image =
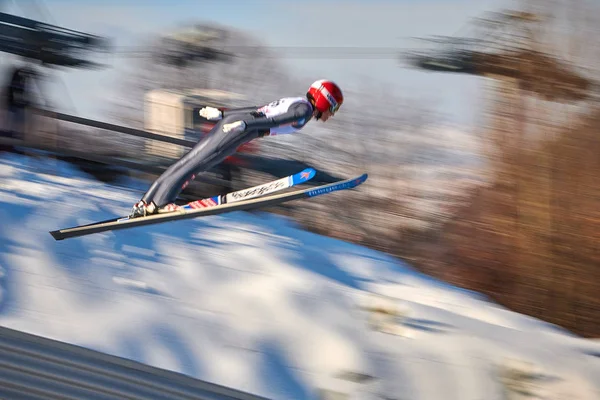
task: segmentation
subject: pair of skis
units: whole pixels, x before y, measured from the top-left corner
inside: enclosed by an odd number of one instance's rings
[[[269,195],[307,182],[315,176],[316,171],[310,167],[301,172],[260,185],[222,195],[212,197],[191,202],[171,210],[147,216],[134,218],[122,217],[80,226],[53,231],[49,232],[57,241],[86,235],[178,220],[220,214],[235,211],[243,211],[281,204],[290,201],[303,198],[309,198],[336,191],[351,189],[365,182],[368,176],[366,173],[356,177],[314,187],[273,195]]]

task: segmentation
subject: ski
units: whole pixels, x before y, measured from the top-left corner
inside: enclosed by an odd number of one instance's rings
[[[181,209],[170,212],[129,219],[119,218],[50,232],[56,241],[69,238],[84,236],[90,234],[124,229],[172,221],[214,215],[236,211],[243,211],[277,205],[294,200],[314,197],[340,190],[352,189],[364,183],[369,176],[365,174],[349,179],[309,188],[267,196],[263,196],[215,206],[195,209]]]
[[[313,178],[316,174],[316,170],[312,168],[307,168],[302,171],[292,175],[259,185],[244,189],[228,193],[224,195],[219,195],[204,199],[197,200],[183,205],[168,209],[159,211],[161,213],[165,213],[180,210],[190,210],[222,205],[251,199],[257,197],[263,196],[305,183]],[[128,219],[127,217],[120,220]]]

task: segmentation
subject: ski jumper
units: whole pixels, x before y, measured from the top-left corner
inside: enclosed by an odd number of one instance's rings
[[[261,107],[249,107],[222,111],[222,119],[185,155],[161,174],[141,199],[147,203],[154,202],[159,208],[174,202],[178,196],[197,175],[212,168],[234,153],[241,145],[260,137],[273,135],[294,133],[302,128],[313,117],[313,106],[305,97],[287,97],[275,101]],[[246,129],[241,133],[233,131],[225,133],[222,128],[225,124],[233,123],[237,121],[245,121]]]

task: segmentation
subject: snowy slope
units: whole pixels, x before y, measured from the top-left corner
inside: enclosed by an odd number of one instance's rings
[[[501,399],[503,387],[496,371],[508,362],[531,363],[543,375],[534,382],[545,399],[600,399],[600,342],[580,339],[558,328],[490,304],[486,299],[424,276],[384,254],[300,230],[290,221],[274,215],[235,213],[55,242],[47,231],[125,214],[142,193],[96,182],[60,163],[2,153],[0,163],[0,325],[80,345],[268,397],[280,399],[314,399],[322,386],[342,391],[362,390],[352,398],[425,399]],[[396,308],[399,314],[381,331],[371,329],[372,314],[365,309],[381,302]],[[376,377],[357,388],[338,376],[346,371]]]

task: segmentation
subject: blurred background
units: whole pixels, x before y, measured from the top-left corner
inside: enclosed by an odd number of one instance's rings
[[[183,195],[193,199],[263,182],[271,176],[284,176],[307,165],[317,168],[316,184],[368,172],[371,178],[361,191],[269,209],[291,217],[311,231],[384,251],[454,285],[484,293],[508,308],[561,326],[585,337],[600,337],[600,207],[600,108],[598,104],[600,5],[596,0],[320,1],[128,1],[0,1],[0,43],[3,92],[1,149],[67,161],[101,181],[116,183],[126,175],[151,181],[213,125],[197,115],[202,106],[234,107],[264,104],[282,96],[303,96],[311,82],[323,78],[334,80],[343,88],[346,100],[340,112],[325,124],[312,122],[297,136],[268,138],[247,146],[186,189]]]

